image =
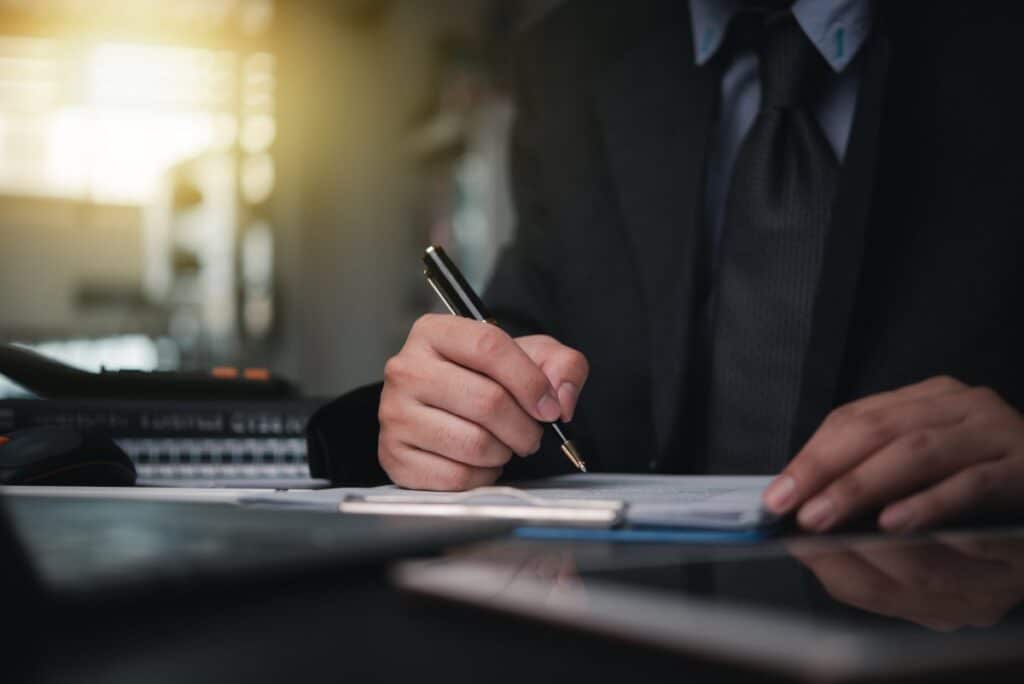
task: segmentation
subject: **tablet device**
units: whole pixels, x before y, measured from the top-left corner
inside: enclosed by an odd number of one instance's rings
[[[445,559],[401,564],[393,573],[397,584],[408,591],[551,622],[649,646],[726,661],[812,681],[848,681],[894,678],[968,668],[1024,668],[1024,529],[979,532],[954,532],[917,538],[853,537],[842,539],[804,539],[738,548],[649,547],[513,542],[485,546]]]

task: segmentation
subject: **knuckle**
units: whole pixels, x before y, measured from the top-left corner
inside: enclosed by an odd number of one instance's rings
[[[377,415],[379,424],[384,425],[392,423],[396,418],[396,412],[391,402],[385,399],[382,399],[378,407],[378,411]]]
[[[411,342],[416,340],[419,338],[429,334],[428,332],[431,326],[431,321],[430,314],[425,314],[416,319],[410,329],[407,341]]]
[[[464,430],[460,441],[463,453],[475,459],[482,460],[486,456],[491,439],[489,434],[481,428],[474,426]]]
[[[964,387],[963,383],[948,374],[943,374],[934,377],[927,381],[931,385],[938,389],[952,390]]]
[[[466,459],[476,462],[485,462],[488,458],[488,454],[492,446],[492,438],[487,431],[473,424],[459,426],[455,428],[445,425],[434,426],[434,437],[430,443],[438,445],[438,452],[448,457],[457,459],[459,461]]]
[[[526,354],[532,358],[536,358],[543,355],[545,350],[551,348],[555,341],[547,335],[528,335],[513,338],[514,343],[523,350]]]
[[[970,398],[973,403],[984,406],[991,406],[1001,404],[1001,398],[992,388],[985,386],[980,386],[969,389]]]
[[[893,419],[883,411],[874,410],[863,412],[851,420],[853,427],[874,442],[888,442],[898,436]]]
[[[556,339],[549,335],[539,334],[526,337],[537,346],[550,347],[559,344]]]
[[[875,606],[883,605],[891,599],[893,588],[890,583],[883,579],[875,577],[870,577],[862,580],[862,584],[854,596],[849,598],[855,598],[858,605]]]
[[[907,574],[907,585],[919,587],[925,591],[937,594],[951,594],[956,592],[959,582],[945,567],[940,566],[936,567],[914,567]]]
[[[409,365],[401,354],[390,357],[384,366],[384,372],[385,382],[391,384],[400,384],[408,375],[409,369]]]
[[[505,407],[507,400],[507,393],[501,386],[494,383],[488,383],[480,392],[476,402],[483,414],[489,416],[500,413]]]
[[[378,422],[381,426],[397,424],[404,418],[401,402],[386,385],[379,401],[377,414]]]
[[[578,372],[584,379],[589,373],[589,362],[583,353],[575,349],[567,348],[565,352],[565,360],[566,366]]]
[[[391,448],[390,442],[382,430],[378,440],[378,450],[377,454],[379,463],[388,475],[393,477],[395,468],[397,464],[397,460]]]
[[[840,425],[848,421],[857,415],[858,408],[855,404],[851,403],[834,408],[828,415],[825,422],[832,426]]]
[[[975,500],[985,497],[995,489],[999,480],[997,471],[990,467],[974,467],[965,473],[964,488],[968,497]]]
[[[806,490],[814,488],[817,483],[823,479],[824,475],[824,470],[814,457],[805,457],[801,463],[794,462],[787,470],[787,474],[796,482],[798,487],[802,490]]]
[[[486,324],[479,327],[481,328],[476,337],[474,343],[474,352],[482,358],[489,358],[497,355],[508,342],[509,338],[505,333],[495,326]]]
[[[900,448],[913,458],[922,458],[927,454],[933,450],[937,442],[937,437],[934,430],[927,429],[915,432],[908,435],[904,438]]]
[[[590,363],[587,357],[581,352],[577,351],[578,357],[578,362],[583,373],[584,377],[588,377],[590,372]]]
[[[457,491],[471,488],[473,479],[471,467],[465,465],[452,462],[449,467],[437,475],[438,484],[441,489]]]
[[[410,336],[429,336],[437,327],[441,322],[443,318],[441,314],[432,313],[424,314],[417,318],[412,327]]]
[[[534,453],[539,447],[541,438],[543,434],[542,430],[538,424],[531,422],[531,424],[524,429],[516,432],[509,445],[518,454],[524,456]]]
[[[395,376],[401,363],[398,359],[398,356],[391,356],[386,362],[384,366],[384,374],[385,380],[389,380]]]
[[[949,505],[941,493],[930,492],[923,495],[914,507],[916,513],[915,516],[918,520],[931,521],[941,519],[943,512]]]
[[[503,444],[495,442],[489,457],[484,465],[489,468],[501,467],[508,463],[513,454],[513,450]]]
[[[530,440],[530,444],[528,453],[534,453],[539,450],[544,433],[544,432],[540,425],[531,421],[527,434]]]
[[[841,505],[846,506],[854,505],[861,501],[867,493],[867,489],[861,476],[854,473],[850,473],[840,479],[832,485],[833,493]]]
[[[544,434],[539,424],[533,421],[522,422],[521,426],[518,420],[515,424],[510,423],[500,441],[496,439],[504,459],[499,465],[504,465],[514,453],[520,456],[528,456],[537,451],[541,443],[541,436]]]
[[[546,393],[550,391],[550,384],[546,377],[537,368],[536,372],[532,372],[524,375],[522,379],[523,384],[522,386],[529,397],[538,399]]]

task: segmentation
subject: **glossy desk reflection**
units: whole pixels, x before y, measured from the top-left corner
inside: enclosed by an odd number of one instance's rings
[[[984,669],[1024,666],[1024,609],[1024,529],[966,531],[903,538],[875,536],[790,539],[754,546],[707,548],[595,544],[493,543],[468,549],[448,559],[404,565],[395,573],[400,585],[412,591],[510,612],[681,652],[698,653],[806,679],[852,680],[939,673],[955,668]]]

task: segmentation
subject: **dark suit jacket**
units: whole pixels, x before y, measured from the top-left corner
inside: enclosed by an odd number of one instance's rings
[[[717,99],[718,71],[694,65],[687,2],[670,0],[621,3],[579,1],[564,6],[527,34],[520,55],[520,115],[514,139],[513,169],[519,214],[518,240],[504,256],[487,295],[499,320],[518,331],[545,331],[586,353],[592,374],[581,398],[574,432],[587,457],[601,470],[701,470],[683,429],[703,398],[684,391],[692,366],[692,312],[703,259],[701,208],[705,157]],[[857,398],[941,374],[992,387],[1017,406],[1024,405],[1024,235],[1024,111],[1020,89],[1023,61],[1018,41],[1024,27],[1020,4],[976,2],[877,2],[877,22],[861,55],[863,75],[816,304],[793,447],[798,448],[833,407]],[[531,467],[562,464],[553,456],[528,460]],[[784,465],[764,463],[765,473]]]
[[[594,469],[623,471],[715,469],[698,459],[689,441],[688,417],[701,415],[701,395],[685,392],[693,358],[693,307],[704,261],[701,209],[705,155],[715,112],[719,72],[694,65],[687,3],[680,0],[578,1],[564,5],[524,35],[518,59],[519,115],[513,142],[513,174],[519,215],[517,241],[504,253],[486,297],[500,322],[515,333],[544,331],[586,353],[592,369],[571,428]],[[1024,179],[1024,115],[1019,38],[1024,28],[1019,2],[877,2],[876,24],[858,59],[864,60],[861,85],[818,292],[793,447],[801,445],[832,408],[857,398],[943,374],[995,389],[1017,407],[1024,406]],[[512,463],[506,471],[512,476],[564,471],[569,466],[547,443],[549,453]],[[764,472],[776,471],[784,464],[764,463]]]

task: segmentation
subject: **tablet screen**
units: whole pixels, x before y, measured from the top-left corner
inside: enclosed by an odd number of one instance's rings
[[[711,548],[511,542],[481,546],[444,560],[405,566],[397,574],[399,583],[408,589],[683,651],[694,651],[773,667],[792,673],[840,677],[891,675],[975,664],[1005,663],[1019,659],[1024,635],[1024,530],[956,532],[909,538],[874,536],[842,538],[803,538],[741,548]]]

